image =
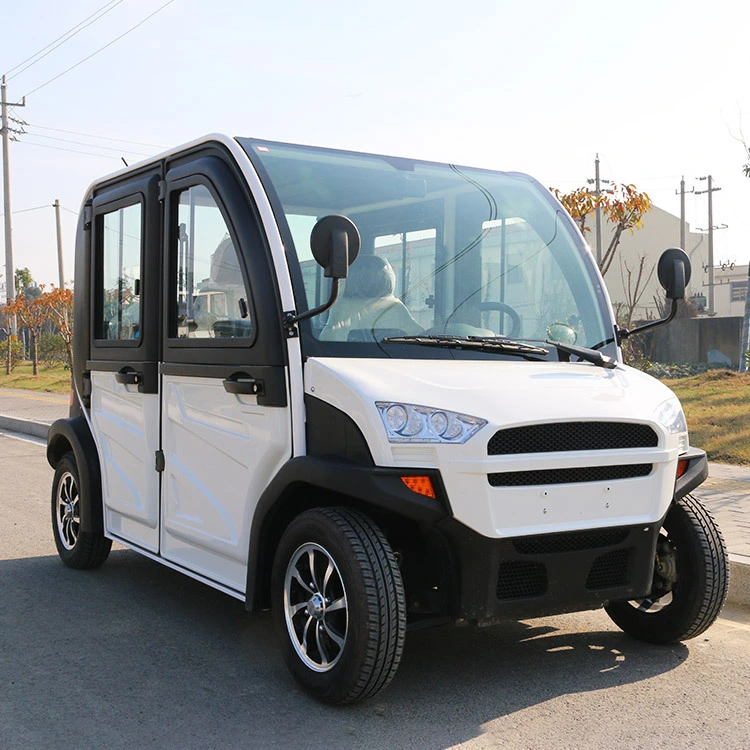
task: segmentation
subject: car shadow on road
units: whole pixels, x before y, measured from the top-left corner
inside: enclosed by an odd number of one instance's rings
[[[6,747],[142,747],[419,748],[447,748],[480,735],[485,723],[565,695],[598,691],[648,679],[678,667],[688,654],[686,646],[656,647],[636,642],[613,628],[603,614],[582,620],[563,617],[508,623],[488,629],[447,628],[409,633],[402,665],[389,689],[373,699],[349,708],[333,708],[316,703],[300,691],[284,667],[273,636],[270,614],[247,615],[243,603],[132,552],[118,549],[99,571],[70,571],[54,556],[0,561],[0,632],[3,642],[3,697],[0,701],[0,722]],[[580,631],[582,622],[594,632]]]

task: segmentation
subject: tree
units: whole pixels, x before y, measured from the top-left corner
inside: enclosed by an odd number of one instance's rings
[[[47,312],[47,318],[55,324],[58,332],[65,344],[68,366],[72,370],[73,313],[73,294],[71,290],[58,288],[53,286],[50,292],[43,292],[39,299]]]
[[[30,286],[31,288],[34,283],[30,270],[27,268],[17,268],[14,274],[16,294],[19,295],[26,291]]]
[[[29,332],[31,341],[32,364],[34,377],[38,374],[38,338],[45,323],[49,320],[50,314],[44,303],[41,294],[34,299],[30,299],[24,294],[20,294],[14,301],[5,307],[8,313],[17,315]],[[44,289],[43,284],[40,288],[42,293]]]
[[[636,229],[641,228],[644,215],[651,210],[652,204],[650,197],[644,192],[639,192],[633,184],[612,183],[597,196],[589,187],[578,188],[568,193],[560,193],[558,189],[550,188],[564,206],[584,234],[591,230],[586,221],[599,207],[607,222],[615,226],[608,246],[602,255],[600,263],[600,270],[603,276],[608,272],[613,262],[623,233],[627,230],[632,234]]]

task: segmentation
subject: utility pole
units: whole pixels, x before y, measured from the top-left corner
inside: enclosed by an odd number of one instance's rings
[[[713,179],[711,175],[697,178],[702,181],[706,180],[708,186],[706,190],[700,191],[695,191],[696,195],[708,193],[708,272],[709,278],[708,285],[709,289],[708,308],[709,315],[715,315],[714,296],[714,265],[713,242],[713,231],[720,227],[714,227],[713,222],[712,193],[716,191],[721,190],[721,188],[713,187]]]
[[[602,254],[602,234],[601,219],[602,213],[600,205],[601,187],[602,183],[608,184],[610,180],[601,180],[600,175],[600,162],[598,152],[595,158],[595,178],[587,180],[588,184],[594,184],[595,204],[596,202],[595,215],[595,229],[596,255],[597,265],[601,268]]]
[[[685,186],[685,180],[683,174],[680,185],[680,190],[675,192],[680,195],[680,243],[679,247],[684,250],[686,246],[686,226],[685,203],[685,197],[686,193]],[[695,192],[693,187],[688,192],[692,193]]]
[[[65,282],[63,257],[62,236],[60,210],[60,204],[59,199],[56,199],[53,205],[55,209],[56,219],[57,243],[58,264],[59,276],[59,289],[65,289]]]
[[[0,83],[3,156],[3,176],[5,235],[5,263],[7,302],[11,303],[15,298],[15,271],[13,261],[12,234],[12,221],[10,187],[9,144],[8,107],[25,107],[25,97],[21,103],[8,103],[7,98],[7,89],[4,74]],[[14,315],[12,323],[12,335],[14,339],[17,334],[17,325]]]

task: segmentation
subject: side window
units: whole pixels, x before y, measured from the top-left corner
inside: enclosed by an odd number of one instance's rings
[[[141,326],[141,304],[142,207],[140,203],[113,210],[100,216],[101,267],[100,286],[97,297],[98,301],[96,337],[100,339],[117,340],[134,340],[140,338]]]
[[[253,309],[244,281],[236,248],[220,209],[208,189],[199,185],[180,192],[178,197],[176,243],[176,276],[172,279],[171,302],[176,314],[171,327],[170,337],[199,339],[250,338],[254,336]]]

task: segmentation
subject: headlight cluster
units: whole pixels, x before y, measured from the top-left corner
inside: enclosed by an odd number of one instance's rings
[[[654,413],[654,418],[671,434],[680,435],[680,454],[685,453],[689,448],[688,430],[686,421],[683,410],[679,401],[676,397],[672,397],[660,405]]]
[[[376,402],[375,404],[379,411],[390,443],[448,443],[459,444],[464,443],[483,426],[487,424],[486,420],[464,414],[418,405],[390,402]]]

